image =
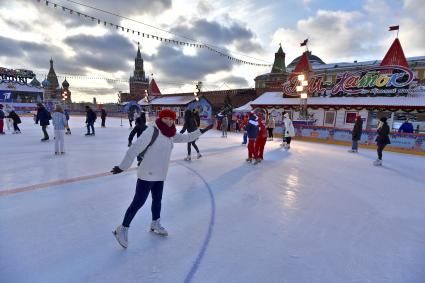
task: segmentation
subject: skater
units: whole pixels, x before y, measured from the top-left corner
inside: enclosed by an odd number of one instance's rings
[[[133,127],[132,122],[133,124],[134,115],[129,109],[128,114],[128,116],[130,127],[131,130]]]
[[[5,113],[3,111],[3,104],[0,104],[0,135],[4,135],[6,133],[3,131],[4,123]]]
[[[362,120],[361,116],[357,115],[356,119],[352,132],[352,146],[351,150],[348,151],[352,153],[357,153],[358,151],[358,141],[361,139],[362,131],[363,120]]]
[[[372,163],[376,166],[382,166],[382,153],[384,149],[387,145],[391,143],[389,137],[390,130],[388,125],[387,123],[387,119],[386,117],[382,117],[379,122],[377,132],[376,143],[377,141],[377,149],[378,159]]]
[[[93,136],[95,135],[94,124],[97,118],[97,116],[95,112],[89,107],[91,106],[86,106],[86,115],[87,133],[86,132],[85,136]],[[90,127],[92,131],[92,133],[90,133],[90,132]]]
[[[255,162],[255,165],[263,160],[263,156],[265,145],[267,141],[267,131],[265,126],[263,122],[261,117],[259,117],[258,120],[259,128],[259,132],[255,142],[255,150],[257,154],[257,158]]]
[[[69,113],[67,109],[65,109],[64,112],[65,118],[66,116],[67,123],[65,127],[66,129],[66,133],[64,134],[71,135],[71,131],[69,125],[69,121],[70,117]]]
[[[413,125],[408,118],[400,127],[398,131],[400,133],[414,133],[414,129]]]
[[[49,119],[50,121],[51,119],[51,115],[49,111],[40,103],[37,103],[38,109],[37,108],[36,120],[36,124],[38,124],[39,123],[42,128],[42,129],[44,136],[41,140],[41,141],[45,141],[49,140],[49,136],[47,132],[47,126],[50,125]]]
[[[267,121],[268,140],[273,141],[273,132],[275,128],[275,118],[271,115],[269,115],[269,117]]]
[[[20,134],[21,132],[18,126],[21,122],[21,120],[18,114],[13,110],[11,110],[11,111],[7,117],[13,120],[13,126],[14,130],[13,134]]]
[[[420,130],[420,126],[418,125],[417,124],[415,131],[416,134],[419,134]]]
[[[147,127],[146,124],[146,117],[144,111],[135,121],[135,126],[131,132],[130,133],[128,139],[128,146],[129,148],[132,144],[132,141],[135,135],[137,135],[137,138],[140,137],[140,136]]]
[[[107,114],[106,110],[102,108],[101,111],[101,127],[105,128],[106,127],[105,124],[106,119],[107,115]]]
[[[245,130],[245,126],[246,126],[249,120],[249,114],[246,114],[241,124],[241,128],[242,128],[244,132],[243,133],[243,140],[242,145],[246,145],[247,143],[247,131]]]
[[[150,227],[150,231],[163,236],[167,236],[168,232],[160,223],[161,202],[164,183],[167,173],[170,160],[173,143],[187,143],[195,140],[202,134],[212,128],[213,124],[203,129],[199,129],[191,133],[185,134],[176,133],[176,128],[174,124],[176,117],[176,113],[168,109],[164,109],[159,113],[159,117],[154,124],[149,126],[137,140],[128,150],[120,165],[113,168],[111,172],[117,174],[122,172],[130,167],[135,157],[140,153],[145,152],[143,160],[138,169],[137,178],[136,191],[132,202],[126,212],[122,224],[118,226],[113,233],[121,246],[127,249],[128,245],[128,230],[131,222],[137,212],[144,204],[150,192],[152,196],[152,204],[151,208],[152,214],[152,221]]]
[[[288,113],[285,113],[284,116],[284,122],[285,130],[284,139],[285,139],[283,144],[282,144],[286,150],[289,150],[290,148],[290,144],[293,136],[294,138],[295,134],[295,130],[292,122],[290,118]]]
[[[55,155],[64,154],[65,154],[64,145],[64,139],[65,129],[67,125],[67,120],[63,110],[61,106],[60,105],[56,105],[55,110],[52,115],[52,121],[54,129],[55,145]]]
[[[258,125],[257,116],[253,113],[251,113],[248,121],[244,128],[247,132],[248,142],[248,157],[246,161],[251,163],[253,159],[256,161],[257,159],[257,153],[255,150],[255,141],[258,135],[259,130]],[[255,162],[255,163],[256,164],[259,162]]]
[[[182,130],[179,132],[182,134],[187,130],[188,134],[189,133],[195,132],[198,128],[198,126],[196,122],[196,118],[194,116],[192,111],[188,110],[185,111],[184,120],[184,124]],[[188,143],[187,146],[187,156],[184,160],[189,161],[191,160],[191,147],[193,146],[197,153],[197,157],[198,159],[202,157],[198,148],[196,144],[196,140],[193,141]]]
[[[217,130],[221,130],[222,129],[221,124],[222,124],[222,120],[224,116],[222,112],[220,112],[216,115],[217,125]]]
[[[8,132],[9,131],[11,130],[11,126],[13,122],[12,119],[8,118],[7,118],[12,110],[14,110],[7,104],[5,104],[5,106],[3,110],[4,112],[5,118],[6,116],[5,121]]]
[[[224,114],[224,117],[222,119],[221,128],[222,132],[222,136],[223,138],[227,138],[227,133],[229,125],[227,114]]]

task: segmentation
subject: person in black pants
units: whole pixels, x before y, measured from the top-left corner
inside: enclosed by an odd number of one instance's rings
[[[101,111],[101,127],[106,127],[105,124],[107,114],[106,110],[102,108]]]
[[[185,111],[184,122],[183,129],[179,132],[183,134],[187,129],[188,134],[189,133],[193,132],[198,129],[198,125],[194,113],[190,110],[189,109]],[[193,146],[197,153],[197,157],[198,159],[202,157],[198,148],[195,142],[197,141],[192,141],[187,144],[187,150],[188,154],[186,158],[185,157],[186,162],[191,160],[191,147]]]
[[[388,125],[387,123],[387,119],[388,118],[385,117],[381,118],[378,126],[377,133],[378,134],[376,138],[378,159],[372,163],[376,166],[382,166],[382,153],[384,149],[387,145],[391,143],[389,137],[390,130]]]
[[[97,118],[97,116],[95,112],[88,106],[86,106],[86,117],[87,131],[86,136],[95,135],[94,124]],[[90,132],[90,127],[92,131],[92,133],[90,133]]]
[[[14,130],[13,134],[20,134],[21,132],[18,126],[21,122],[21,120],[17,113],[13,110],[12,110],[7,117],[8,118],[12,119],[13,123]]]
[[[44,134],[44,138],[41,139],[41,141],[45,141],[49,140],[49,136],[46,129],[49,124],[49,120],[51,120],[51,116],[49,112],[41,103],[37,103],[38,108],[37,111],[36,120],[36,124],[38,124],[39,123],[42,128],[43,134]]]

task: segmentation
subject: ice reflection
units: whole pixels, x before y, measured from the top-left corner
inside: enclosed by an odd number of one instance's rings
[[[295,202],[296,204],[298,190],[299,186],[299,175],[297,170],[293,169],[292,168],[291,172],[286,179],[286,185],[284,186],[284,190],[282,193],[283,203],[285,207],[290,208],[294,208]]]

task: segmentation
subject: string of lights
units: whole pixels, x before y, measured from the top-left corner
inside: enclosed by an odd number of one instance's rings
[[[46,7],[52,7],[57,9],[61,9],[65,14],[72,16],[76,16],[80,18],[90,20],[93,22],[97,22],[97,24],[114,29],[118,31],[125,32],[148,39],[152,40],[156,40],[160,42],[173,44],[177,46],[184,46],[196,48],[206,49],[222,57],[226,58],[231,61],[236,63],[243,64],[260,67],[271,67],[271,64],[267,64],[257,63],[251,62],[234,57],[222,51],[217,48],[212,47],[212,45],[204,44],[188,38],[191,42],[184,41],[167,38],[153,34],[143,32],[132,28],[126,27],[116,24],[110,22],[81,12],[48,0],[44,1]],[[127,19],[126,17],[115,14],[110,12],[86,5],[84,6],[104,12]],[[76,4],[83,5],[83,4],[73,1]],[[37,2],[41,3],[41,0],[37,0]],[[243,55],[247,57],[251,56]],[[142,22],[136,21],[140,23]]]

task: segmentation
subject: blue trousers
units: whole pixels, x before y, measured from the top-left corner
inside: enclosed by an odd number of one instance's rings
[[[352,140],[352,150],[358,150],[358,141],[356,140]]]
[[[248,132],[244,131],[243,138],[243,143],[241,144],[247,144],[247,133]]]
[[[136,191],[132,202],[126,211],[122,225],[129,228],[131,222],[139,209],[145,204],[150,191],[152,196],[152,203],[151,207],[152,215],[152,220],[156,220],[160,218],[161,206],[163,187],[164,181],[147,181],[139,179],[138,178],[136,186]]]

